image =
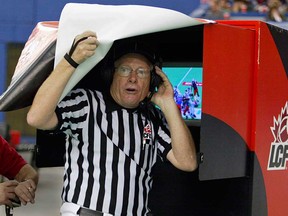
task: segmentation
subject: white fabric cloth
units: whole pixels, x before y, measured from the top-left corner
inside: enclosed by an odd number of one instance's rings
[[[61,99],[106,55],[115,40],[140,35],[191,26],[212,22],[212,21],[196,19],[182,13],[173,10],[149,6],[135,5],[105,5],[93,4],[67,3],[63,9],[60,17],[55,57],[55,66],[65,54],[69,50],[76,35],[78,35],[87,30],[91,30],[96,32],[100,44],[95,55],[87,60],[78,67],[63,91]]]

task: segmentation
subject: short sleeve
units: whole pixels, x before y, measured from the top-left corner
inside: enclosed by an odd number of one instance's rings
[[[58,120],[58,125],[56,129],[56,131],[61,132],[65,131],[71,127],[70,123],[72,122],[76,125],[78,121],[83,121],[83,119],[78,117],[79,116],[86,118],[84,117],[88,115],[84,113],[88,111],[85,109],[88,105],[87,95],[87,91],[84,89],[76,89],[72,91],[65,97],[64,97],[62,101],[60,101],[55,110]]]
[[[156,141],[158,149],[158,154],[164,162],[165,160],[166,162],[168,152],[172,149],[171,142],[171,138],[169,128],[166,120],[163,114],[160,110],[156,108],[153,112],[154,114],[155,119],[151,121],[156,122],[157,130],[157,137]]]

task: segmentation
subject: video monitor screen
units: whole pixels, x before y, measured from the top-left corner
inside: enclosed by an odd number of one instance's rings
[[[182,117],[188,125],[196,125],[196,126],[200,125],[201,120],[202,108],[202,80],[203,70],[202,66],[179,66],[171,64],[172,65],[163,65],[162,69],[168,77],[174,89],[174,99],[181,113]]]

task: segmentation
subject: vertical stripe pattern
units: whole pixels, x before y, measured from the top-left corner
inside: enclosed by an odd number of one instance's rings
[[[146,118],[138,112],[120,108],[111,111],[107,111],[107,104],[101,92],[81,89],[77,89],[70,92],[59,104],[56,111],[59,119],[60,130],[66,133],[65,175],[62,196],[63,200],[67,202],[71,202],[90,209],[99,211],[117,216],[137,216],[146,215],[149,211],[148,206],[148,194],[152,184],[151,170],[156,161],[156,157],[159,152],[164,158],[167,151],[171,149],[171,140],[167,125],[159,120],[163,117],[160,111],[156,111],[152,120]]]

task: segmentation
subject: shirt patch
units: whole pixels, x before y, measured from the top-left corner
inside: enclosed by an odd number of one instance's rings
[[[152,131],[151,126],[148,122],[147,124],[144,128],[143,131],[143,149],[145,145],[152,145]]]

